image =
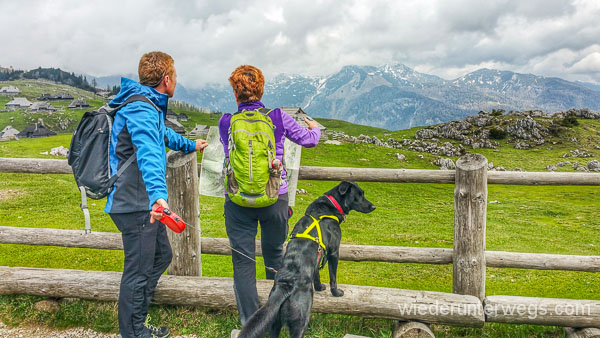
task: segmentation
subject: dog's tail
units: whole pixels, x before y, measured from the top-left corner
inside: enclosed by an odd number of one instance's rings
[[[284,282],[284,283],[279,282],[274,288],[266,303],[253,314],[243,327],[238,337],[241,338],[261,338],[274,322],[279,314],[280,307],[290,296],[293,290],[292,286]]]

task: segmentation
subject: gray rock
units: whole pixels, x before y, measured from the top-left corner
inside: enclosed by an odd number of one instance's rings
[[[337,140],[328,140],[324,142],[324,144],[339,145],[341,145],[341,142]]]
[[[465,118],[465,121],[469,123],[478,127],[483,127],[488,126],[492,124],[493,118],[489,116],[485,116],[488,114],[482,114],[480,115],[472,115]]]
[[[587,172],[589,170],[585,167],[583,166],[579,166],[574,170],[579,171],[583,171]]]
[[[478,149],[483,148],[490,149],[494,149],[496,148],[494,144],[488,139],[485,139],[481,140],[472,142],[471,146],[472,146],[473,149]]]
[[[431,139],[439,136],[436,130],[428,128],[426,128],[418,131],[417,132],[414,136],[418,139]]]
[[[515,149],[519,149],[524,150],[531,149],[531,145],[525,142],[518,142],[514,147]]]
[[[557,167],[553,165],[547,165],[546,168],[546,170],[551,171],[556,171],[557,169]]]
[[[434,161],[435,166],[436,165],[439,166],[441,170],[445,170],[454,169],[456,168],[455,164],[453,160],[449,158],[441,158]]]
[[[49,154],[51,155],[58,156],[67,157],[69,153],[69,149],[62,146],[60,146],[51,149]]]
[[[598,160],[592,160],[587,163],[587,168],[591,171],[600,171],[600,164]]]
[[[592,155],[584,150],[575,149],[575,150],[570,151],[570,155],[573,157],[578,157],[583,158],[592,157]]]
[[[406,160],[406,156],[403,154],[396,153],[395,155],[398,160]]]

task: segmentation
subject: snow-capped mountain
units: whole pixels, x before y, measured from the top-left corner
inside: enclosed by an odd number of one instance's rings
[[[313,77],[281,74],[267,81],[263,101],[268,107],[299,106],[312,116],[339,119],[394,130],[439,123],[459,119],[481,110],[501,109],[510,110],[521,110],[540,109],[548,112],[561,111],[571,108],[588,108],[600,111],[600,92],[580,84],[556,78],[485,69],[478,70],[451,81],[432,75],[420,73],[402,64],[378,66],[345,66],[338,72],[329,76]],[[202,89],[188,89],[178,85],[175,98],[217,111],[232,112],[237,109],[230,87],[225,86],[208,86]]]

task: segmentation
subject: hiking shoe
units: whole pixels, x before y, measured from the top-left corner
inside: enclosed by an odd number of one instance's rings
[[[150,338],[166,338],[170,336],[170,330],[168,327],[164,326],[160,327],[156,327],[148,323],[151,319],[151,318],[148,314],[145,322],[144,325],[148,330],[150,333]]]

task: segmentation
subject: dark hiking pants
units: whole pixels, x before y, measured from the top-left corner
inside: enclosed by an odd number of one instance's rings
[[[152,225],[149,221],[150,217],[148,211],[128,213],[111,213],[110,215],[117,228],[121,231],[124,250],[124,269],[121,281],[118,305],[118,317],[120,333],[123,338],[149,337],[149,332],[144,325],[150,302],[159,279],[172,260],[172,253],[164,225],[156,220]]]
[[[283,244],[287,236],[288,228],[288,194],[281,194],[276,203],[270,206],[261,208],[250,208],[242,207],[234,203],[227,197],[225,203],[225,222],[227,234],[232,247],[250,257],[255,259],[255,241],[258,223],[261,227],[261,239],[262,249],[265,265],[277,270],[281,268],[283,257]],[[234,290],[242,326],[259,307],[259,303],[256,285],[256,263],[232,250],[232,257],[234,273]],[[274,273],[265,269],[267,279],[274,279]]]

